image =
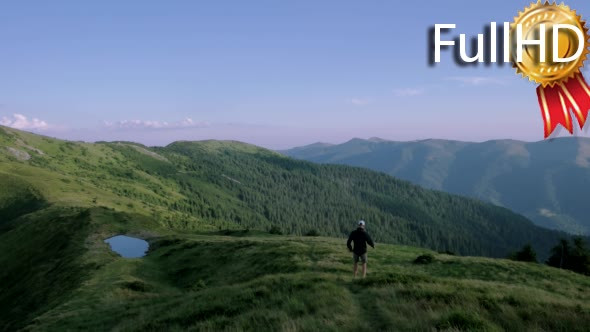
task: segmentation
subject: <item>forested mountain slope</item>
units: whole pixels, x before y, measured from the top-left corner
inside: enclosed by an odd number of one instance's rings
[[[471,255],[503,256],[529,242],[544,256],[563,234],[539,228],[522,216],[487,203],[422,188],[380,173],[353,167],[315,164],[291,159],[274,152],[238,142],[207,141],[199,142],[177,142],[166,147],[154,148],[123,142],[92,144],[62,141],[2,127],[0,138],[0,180],[7,184],[31,188],[29,193],[21,197],[35,197],[34,204],[49,204],[80,207],[104,206],[123,211],[148,215],[170,228],[190,229],[248,228],[266,230],[274,226],[289,234],[304,234],[312,229],[325,236],[346,236],[358,219],[364,219],[377,241],[413,245]]]
[[[314,162],[358,166],[386,173],[425,187],[488,201],[522,214],[537,224],[549,228],[561,230],[576,234],[590,234],[590,206],[585,202],[590,186],[590,138],[568,137],[535,142],[526,142],[511,140],[496,140],[478,143],[430,139],[410,142],[399,142],[374,139],[367,140],[357,139],[338,145],[316,144],[284,151],[285,155]]]

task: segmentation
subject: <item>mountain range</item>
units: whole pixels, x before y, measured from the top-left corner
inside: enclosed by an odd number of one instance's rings
[[[405,142],[389,141],[376,138],[368,139],[353,139],[345,143],[335,145],[319,143],[280,152],[295,158],[326,164],[339,164],[362,167],[385,173],[428,188],[471,197],[506,207],[527,217],[540,226],[569,232],[575,234],[590,234],[590,207],[586,196],[590,191],[590,138],[555,138],[538,142],[527,142],[512,140],[495,140],[478,143],[433,139]]]
[[[276,229],[283,233],[298,235],[313,231],[326,236],[346,237],[358,219],[366,220],[377,241],[418,246],[461,254],[501,257],[529,242],[543,255],[548,254],[550,248],[563,234],[537,227],[524,217],[501,207],[471,199],[422,188],[384,174],[360,168],[334,165],[321,165],[289,158],[275,152],[244,143],[226,141],[175,142],[165,147],[148,147],[128,142],[99,142],[94,144],[59,140],[6,128],[0,128],[0,178],[3,186],[12,189],[4,192],[0,208],[6,220],[45,206],[102,207],[150,216],[168,227],[179,229],[225,229],[229,228]]]
[[[367,169],[338,165],[321,165],[289,158],[273,151],[234,141],[175,142],[165,147],[149,147],[130,142],[73,143],[0,126],[0,330],[54,331],[71,330],[299,330],[303,331],[380,330],[562,330],[583,331],[590,318],[588,298],[590,283],[587,276],[539,264],[480,257],[462,257],[454,254],[502,257],[530,242],[542,261],[565,234],[536,226],[525,217],[493,204],[429,189]],[[361,218],[378,245],[370,253],[370,272],[366,280],[350,281],[351,259],[344,240]],[[149,240],[147,257],[126,259],[112,252],[104,240],[120,233]]]

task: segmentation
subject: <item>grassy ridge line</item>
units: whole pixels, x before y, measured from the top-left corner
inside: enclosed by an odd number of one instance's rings
[[[2,189],[0,192],[0,216],[3,216],[0,220],[0,227],[5,222],[18,216],[37,210],[47,204],[41,194],[33,187],[25,181],[13,176],[0,172],[0,186]]]
[[[210,223],[205,223],[201,218],[170,210],[169,206],[174,202],[184,198],[179,192],[178,186],[174,182],[153,174],[138,170],[135,164],[141,160],[128,161],[123,152],[132,149],[127,143],[99,144],[63,141],[0,126],[0,161],[0,172],[8,175],[36,189],[48,203],[66,206],[91,207],[102,206],[125,212],[156,216],[163,222],[174,220],[183,220],[186,226],[203,228],[211,227]],[[5,147],[10,147],[30,154],[31,159],[26,161],[18,160]]]
[[[0,275],[0,330],[8,330],[22,328],[24,324],[49,307],[56,306],[66,299],[69,293],[78,287],[81,282],[90,272],[81,262],[81,256],[85,253],[84,240],[88,233],[88,213],[78,209],[64,209],[48,208],[3,224],[0,228]]]
[[[148,238],[156,229],[161,234],[168,234],[158,223],[141,215],[119,213],[103,208],[88,209],[57,206],[50,206],[0,225],[0,309],[0,330],[15,330],[23,327],[40,314],[75,297],[78,288],[106,264],[110,253],[103,243],[103,239],[114,233],[129,233]]]
[[[0,138],[0,145],[22,150],[30,154],[31,160],[19,160],[7,150],[0,148],[0,155],[8,161],[0,163],[0,171],[23,179],[40,190],[49,203],[87,207],[104,206],[125,212],[149,215],[168,227],[176,229],[202,229],[237,228],[268,229],[275,226],[290,234],[304,234],[311,230],[319,230],[322,235],[347,236],[351,220],[368,219],[377,239],[382,242],[409,244],[460,253],[501,257],[530,241],[542,258],[563,234],[534,227],[526,218],[490,204],[421,188],[376,172],[344,166],[322,166],[287,158],[277,153],[243,143],[214,141],[192,142],[177,142],[163,148],[149,148],[122,142],[93,144],[62,141],[4,128],[5,135]]]
[[[62,330],[95,330],[116,329],[136,331],[143,330],[299,330],[307,331],[374,330],[423,330],[453,328],[465,330],[557,330],[582,331],[590,322],[590,278],[541,265],[486,258],[448,256],[413,247],[379,244],[376,250],[370,251],[369,278],[361,281],[351,282],[351,259],[342,240],[323,238],[288,237],[236,232],[234,237],[208,234],[175,234],[165,230],[163,234],[151,234],[151,250],[145,259],[123,259],[109,251],[102,238],[122,231],[141,232],[141,225],[147,221],[136,221],[133,216],[120,216],[101,209],[92,211],[92,224],[98,223],[101,236],[89,241],[88,246],[94,247],[92,255],[84,255],[85,259],[101,261],[100,265],[67,301],[37,317],[26,329],[43,331]],[[424,253],[434,254],[435,262],[427,265],[412,265],[413,258]],[[102,222],[115,219],[113,223]]]

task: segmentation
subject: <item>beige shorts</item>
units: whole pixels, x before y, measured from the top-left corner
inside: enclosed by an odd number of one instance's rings
[[[358,255],[354,253],[353,254],[353,262],[358,264],[359,260],[363,263],[367,263],[367,253],[361,254],[363,255]]]

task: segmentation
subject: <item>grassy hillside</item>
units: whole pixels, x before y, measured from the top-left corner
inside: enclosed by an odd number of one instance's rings
[[[428,140],[408,142],[399,142],[355,139],[340,145],[325,145],[317,144],[285,151],[286,155],[315,162],[341,164],[364,167],[389,174],[426,187],[485,200],[523,214],[539,225],[578,234],[590,234],[590,223],[587,217],[590,213],[590,209],[583,198],[590,183],[590,138],[558,138],[534,143],[510,140],[501,140],[478,143],[438,140]]]
[[[424,189],[379,173],[343,166],[323,166],[287,158],[277,153],[242,143],[213,141],[197,142],[178,142],[163,148],[148,148],[137,144],[122,142],[92,144],[62,141],[4,128],[0,140],[0,175],[23,183],[41,196],[46,204],[81,207],[103,207],[150,216],[171,229],[194,230],[244,228],[266,230],[273,226],[281,229],[283,233],[298,235],[314,230],[323,235],[340,237],[348,235],[355,220],[366,219],[376,241],[420,246],[463,254],[502,257],[530,242],[543,258],[563,234],[542,229],[533,225],[526,219],[505,209],[478,201]]]
[[[0,244],[3,253],[10,248],[20,248],[20,255],[2,255],[3,268],[0,316],[0,329],[11,330],[21,328],[32,331],[99,330],[161,331],[166,330],[291,330],[311,331],[394,330],[480,330],[491,331],[512,330],[527,331],[550,330],[584,331],[590,323],[590,278],[542,265],[495,259],[450,256],[410,247],[380,244],[369,252],[369,276],[363,280],[352,280],[350,256],[342,239],[289,236],[273,236],[252,231],[238,231],[225,235],[210,233],[174,232],[145,217],[98,208],[88,210],[48,211],[43,213],[62,214],[57,220],[37,213],[15,221],[11,231],[0,233]],[[113,253],[102,240],[108,236],[121,233],[137,234],[150,240],[151,248],[147,256],[140,259],[124,259]],[[412,264],[415,257],[426,253],[433,254],[434,262],[424,265]],[[37,266],[27,271],[18,271],[19,266]],[[38,233],[23,243],[23,238]]]
[[[84,266],[80,258],[85,252],[85,241],[89,234],[87,213],[76,209],[60,209],[50,208],[4,224],[0,228],[0,264],[2,268],[0,274],[0,329],[10,330],[15,327],[19,327],[22,322],[30,321],[46,308],[60,304],[68,293],[80,286],[82,280],[93,268],[89,266]]]
[[[480,255],[501,255],[529,241],[541,249],[554,245],[562,234],[538,228],[522,217],[502,208],[472,200],[420,188],[379,173],[343,166],[322,166],[287,158],[273,152],[237,142],[178,142],[164,148],[151,148],[126,142],[92,144],[62,141],[0,127],[0,330],[58,331],[71,330],[202,330],[300,330],[304,331],[379,330],[554,330],[583,331],[590,323],[590,278],[543,265],[488,258],[450,256],[425,249],[384,243],[402,243]],[[299,236],[312,228],[323,235],[344,236],[357,218],[366,218],[378,248],[369,252],[369,278],[362,280],[351,279],[351,258],[342,238]],[[118,234],[134,235],[150,241],[150,251],[145,258],[125,259],[112,252],[103,239]],[[413,264],[414,259],[425,253],[435,257],[430,264]],[[288,235],[269,235],[269,226],[282,229]]]
[[[45,205],[44,199],[33,186],[17,177],[11,176],[8,174],[0,173],[0,186],[2,189],[0,192],[0,216],[4,217],[0,221],[0,225],[2,224],[2,220],[6,221],[23,214],[34,211]]]

